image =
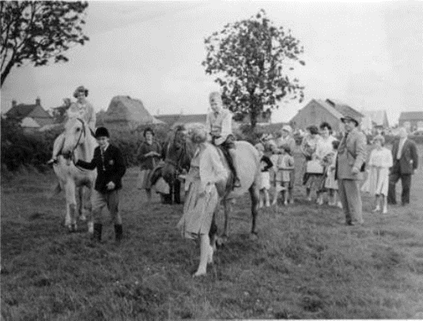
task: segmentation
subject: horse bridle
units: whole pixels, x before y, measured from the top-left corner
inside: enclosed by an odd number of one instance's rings
[[[70,152],[71,156],[72,162],[76,168],[82,171],[84,170],[84,169],[76,165],[75,160],[74,154],[76,149],[81,141],[82,136],[83,134],[85,139],[86,137],[86,133],[85,124],[83,120],[79,118],[75,118],[82,123],[82,131],[81,129],[80,134],[76,143],[72,151]]]
[[[186,144],[185,141],[182,145],[181,150],[179,156],[176,161],[168,159],[164,159],[166,160],[163,162],[173,165],[176,169],[175,177],[176,176],[177,176],[182,172],[183,168],[180,163],[186,149]],[[167,147],[167,151],[166,156],[169,152],[170,146],[170,143]],[[175,145],[175,140],[173,143],[174,147]]]

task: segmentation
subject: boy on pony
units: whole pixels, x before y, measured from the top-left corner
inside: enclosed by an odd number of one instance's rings
[[[213,144],[220,147],[228,163],[229,168],[233,174],[233,187],[241,187],[240,181],[238,177],[236,169],[234,165],[235,154],[234,150],[235,146],[234,142],[235,138],[232,132],[232,115],[229,110],[223,108],[223,104],[220,92],[212,92],[209,96],[209,101],[212,111],[207,115],[206,122],[206,127],[209,134],[208,139]]]

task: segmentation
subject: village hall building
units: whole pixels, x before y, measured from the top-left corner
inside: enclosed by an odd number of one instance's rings
[[[326,122],[330,124],[333,130],[338,133],[344,129],[340,119],[346,116],[350,116],[360,121],[360,123],[365,116],[346,104],[336,100],[330,99],[323,100],[317,99],[313,99],[308,103],[291,119],[290,123],[292,127],[300,129],[305,129],[309,126],[314,125],[318,127],[322,122]]]

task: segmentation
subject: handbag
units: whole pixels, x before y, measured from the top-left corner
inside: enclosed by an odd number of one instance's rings
[[[170,193],[170,189],[169,186],[163,178],[164,177],[160,177],[157,181],[154,187],[156,191],[157,192],[163,194],[168,194]]]
[[[322,165],[321,164],[319,160],[311,160],[307,162],[306,171],[307,173],[318,174],[323,174],[324,170]]]

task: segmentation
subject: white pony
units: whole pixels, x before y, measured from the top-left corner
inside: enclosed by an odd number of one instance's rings
[[[59,181],[56,191],[64,190],[66,197],[66,210],[65,225],[71,233],[77,231],[77,216],[76,218],[77,206],[76,193],[78,188],[79,207],[78,210],[81,220],[85,220],[87,213],[89,218],[88,227],[88,232],[93,233],[93,225],[91,211],[91,195],[97,175],[97,171],[86,170],[75,166],[73,160],[75,155],[79,159],[89,162],[92,160],[97,142],[93,136],[87,123],[79,118],[70,118],[65,125],[64,137],[64,143],[61,155],[57,159],[57,163],[52,166]]]

